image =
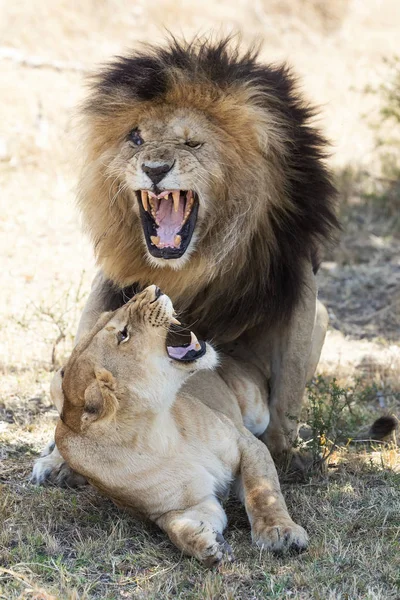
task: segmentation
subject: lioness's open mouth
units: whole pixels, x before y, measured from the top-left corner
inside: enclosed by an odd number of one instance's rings
[[[139,204],[143,228],[148,249],[152,256],[167,259],[180,258],[185,252],[191,240],[197,219],[198,207],[198,197],[192,190],[166,190],[157,195],[148,190],[141,190],[136,192]]]
[[[191,338],[186,342],[178,338],[182,338],[182,334],[177,338],[174,339],[173,332],[169,332],[169,340],[167,344],[167,352],[170,358],[182,362],[191,362],[203,356],[206,352],[206,345],[204,341],[199,341],[193,332],[187,332],[187,335]]]

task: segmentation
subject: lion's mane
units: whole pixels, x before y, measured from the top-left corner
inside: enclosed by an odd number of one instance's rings
[[[86,128],[86,164],[82,178],[79,202],[85,225],[94,243],[98,262],[115,287],[157,283],[170,295],[189,323],[196,323],[200,332],[217,341],[233,339],[246,329],[263,322],[273,326],[287,322],[301,297],[304,261],[311,261],[316,269],[320,245],[328,239],[337,226],[334,205],[335,190],[324,162],[326,141],[310,122],[316,112],[298,94],[295,79],[287,66],[260,65],[255,49],[242,54],[229,38],[216,42],[198,39],[190,43],[181,43],[172,38],[167,46],[146,48],[129,56],[117,58],[98,73],[92,83],[92,90],[83,111]],[[180,270],[154,267],[146,259],[139,221],[131,211],[133,197],[106,173],[107,162],[134,120],[161,107],[172,112],[181,107],[203,112],[224,136],[223,182],[215,181],[215,195],[218,199],[213,216],[208,219],[195,253]]]

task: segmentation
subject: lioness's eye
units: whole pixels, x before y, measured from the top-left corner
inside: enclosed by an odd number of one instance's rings
[[[187,140],[185,143],[185,145],[189,146],[191,148],[195,149],[199,149],[203,144],[200,142],[199,142],[192,140]]]
[[[124,329],[118,332],[117,337],[118,344],[125,342],[129,339],[129,333],[126,325],[124,328]]]
[[[136,145],[139,146],[143,144],[144,142],[143,138],[141,137],[140,132],[138,128],[134,128],[129,134],[128,139]]]

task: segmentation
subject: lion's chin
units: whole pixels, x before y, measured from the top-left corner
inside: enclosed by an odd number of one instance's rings
[[[165,190],[158,195],[149,190],[140,190],[136,192],[139,205],[142,225],[148,250],[151,256],[155,258],[168,260],[182,258],[189,246],[196,226],[199,204],[197,194],[191,190]]]

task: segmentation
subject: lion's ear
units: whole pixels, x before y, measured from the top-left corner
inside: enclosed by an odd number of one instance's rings
[[[115,394],[116,382],[112,374],[108,371],[104,369],[100,369],[95,372],[95,378],[90,385],[86,388],[84,396],[84,410],[81,419],[81,425],[82,431],[86,431],[90,424],[101,419],[105,419],[109,420],[113,418],[118,408],[118,401]]]

